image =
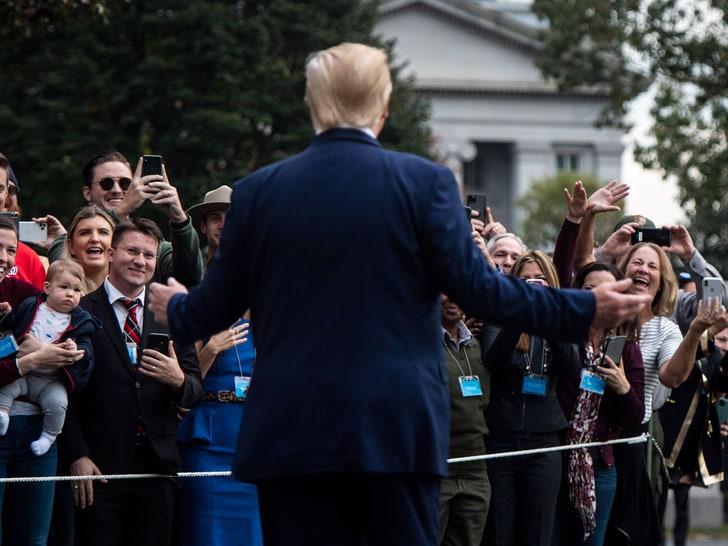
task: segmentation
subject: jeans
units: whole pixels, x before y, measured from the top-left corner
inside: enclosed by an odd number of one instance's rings
[[[45,545],[49,531],[54,491],[54,481],[44,482],[0,483],[0,504],[2,508],[2,517],[0,521],[1,541],[8,545]],[[55,475],[57,463],[57,450],[55,442],[48,452],[41,456],[34,455],[30,449],[30,443],[38,438],[42,431],[43,415],[32,415],[30,416],[11,416],[7,433],[0,437],[0,477],[20,477],[51,476]]]
[[[596,526],[595,530],[584,543],[588,546],[600,546],[604,543],[604,538],[609,520],[616,492],[617,478],[616,466],[609,467],[601,461],[598,456],[593,454],[596,501]]]

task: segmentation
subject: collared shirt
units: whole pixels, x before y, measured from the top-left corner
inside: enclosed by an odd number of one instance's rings
[[[127,309],[122,301],[128,297],[122,293],[115,287],[111,283],[107,275],[104,285],[109,297],[109,301],[113,308],[117,319],[121,333],[124,331],[124,326],[128,313]],[[133,299],[139,299],[140,303],[140,307],[137,311],[137,321],[139,325],[139,331],[143,332],[144,318],[143,310],[145,303],[145,288],[143,288],[140,294]]]
[[[449,346],[453,348],[459,352],[461,347],[468,344],[473,336],[463,321],[460,321],[457,326],[458,332],[459,342],[456,344],[449,333],[445,328],[442,328],[444,343]]]
[[[355,129],[363,132],[372,138],[376,140],[376,137],[371,129],[367,127],[365,128],[352,127],[347,125],[342,125],[336,128],[343,129]],[[316,135],[320,134],[325,131],[317,130]]]

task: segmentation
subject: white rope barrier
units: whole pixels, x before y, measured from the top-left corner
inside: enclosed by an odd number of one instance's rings
[[[175,474],[125,474],[103,475],[79,476],[52,476],[22,477],[0,478],[0,483],[44,482],[55,481],[61,482],[66,481],[97,480],[141,479],[148,479],[165,478],[169,479],[182,478],[211,477],[223,477],[232,476],[232,471],[212,471],[208,472],[182,472]]]
[[[634,437],[611,440],[603,442],[592,442],[580,444],[562,445],[544,448],[498,453],[448,459],[448,464],[500,458],[522,456],[552,452],[557,451],[563,451],[575,449],[596,447],[606,445],[620,444],[624,443],[631,444],[644,443],[649,440],[649,436],[646,432],[641,435]]]
[[[175,474],[124,474],[81,476],[49,476],[27,477],[10,477],[0,478],[0,483],[51,482],[56,482],[90,480],[148,479],[155,479],[164,478],[168,479],[208,477],[227,477],[232,476],[232,471],[211,471],[209,472],[182,472]],[[617,444],[634,444],[647,442],[651,436],[644,432],[641,436],[611,440],[603,442],[592,442],[580,444],[564,445],[526,450],[447,459],[448,464],[500,458],[522,456],[552,452]]]

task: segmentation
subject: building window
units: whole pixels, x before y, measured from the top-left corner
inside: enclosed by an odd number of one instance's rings
[[[571,152],[569,153],[557,153],[556,158],[556,162],[557,172],[581,172],[582,168],[582,161],[581,154]]]

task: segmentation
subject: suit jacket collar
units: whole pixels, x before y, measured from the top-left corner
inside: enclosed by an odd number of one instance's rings
[[[103,330],[96,335],[107,335],[110,343],[118,354],[120,361],[126,363],[126,367],[132,374],[123,334],[119,326],[112,304],[109,300],[109,294],[103,285],[87,296],[91,304],[91,313],[97,316],[103,324]],[[142,349],[146,346],[147,337],[149,332],[154,332],[167,333],[167,328],[154,320],[153,312],[148,311],[148,306],[144,305],[144,322],[139,351],[140,358]]]

